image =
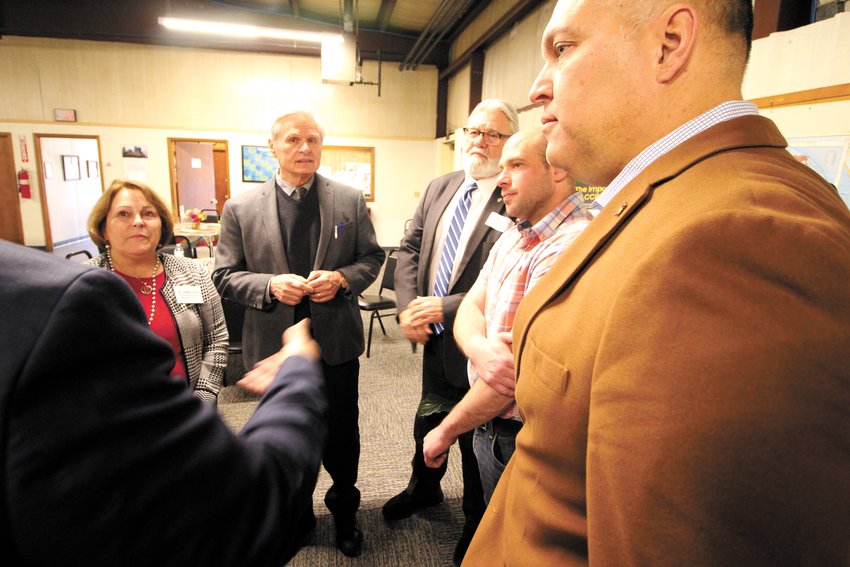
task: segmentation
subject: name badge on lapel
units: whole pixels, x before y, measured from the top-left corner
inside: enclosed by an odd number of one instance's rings
[[[174,288],[176,299],[178,303],[191,304],[201,304],[204,303],[200,286],[196,285],[175,285]]]
[[[491,212],[485,222],[486,225],[500,232],[505,232],[516,224],[509,218],[494,212]]]

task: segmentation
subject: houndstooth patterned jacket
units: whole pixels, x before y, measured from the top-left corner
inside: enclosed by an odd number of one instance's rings
[[[176,323],[189,376],[189,387],[196,397],[211,405],[216,405],[218,393],[222,386],[224,369],[227,363],[228,335],[220,299],[206,269],[189,258],[182,258],[160,253],[160,258],[165,274],[165,283],[161,291],[162,295]],[[178,303],[174,290],[175,285],[200,285],[204,304]],[[85,262],[91,265],[108,270],[108,261],[105,253]]]

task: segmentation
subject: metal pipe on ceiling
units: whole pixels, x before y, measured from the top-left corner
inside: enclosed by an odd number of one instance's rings
[[[399,70],[404,71],[408,66],[413,55],[417,54],[419,47],[434,25],[440,14],[451,4],[452,0],[442,0],[442,1],[435,12],[427,23],[425,28],[416,41],[414,45],[405,57],[399,67]]]
[[[416,69],[421,54],[427,51],[431,51],[439,40],[437,36],[442,37],[445,32],[449,23],[455,14],[455,7],[442,14],[440,20],[436,22],[431,32],[428,36],[425,41],[411,58],[406,70]]]
[[[382,0],[379,10],[376,23],[378,30],[383,32],[387,30],[392,14],[396,4],[396,0]]]
[[[341,10],[342,18],[342,23],[343,31],[347,33],[354,33],[354,15],[353,0],[343,0],[343,5]]]
[[[421,63],[430,55],[433,50],[445,36],[451,28],[450,21],[456,19],[459,15],[464,13],[474,0],[465,0],[452,14],[450,19],[446,22],[440,35],[427,48],[423,48],[421,53],[413,62],[412,69],[416,70]]]

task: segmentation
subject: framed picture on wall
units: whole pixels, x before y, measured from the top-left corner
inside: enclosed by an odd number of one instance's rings
[[[95,160],[87,160],[87,176],[90,178],[95,178],[99,177],[99,163]]]
[[[63,170],[64,180],[68,181],[73,180],[81,180],[81,175],[79,157],[75,155],[62,155]]]
[[[375,200],[374,179],[374,147],[338,146],[323,146],[322,151],[321,165],[318,169],[318,173],[332,179],[361,190],[367,203]]]
[[[273,177],[278,168],[278,164],[270,149],[266,146],[242,145],[242,178],[243,182],[250,182],[259,183],[267,181]]]

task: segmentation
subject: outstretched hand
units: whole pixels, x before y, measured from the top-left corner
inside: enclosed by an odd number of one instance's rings
[[[316,361],[320,358],[320,350],[318,344],[312,337],[310,333],[310,319],[306,319],[286,329],[282,336],[283,346],[278,352],[263,360],[256,363],[253,369],[237,382],[238,386],[250,392],[261,395],[266,391],[275,378],[280,367],[287,358],[294,355],[303,357],[309,360]]]

